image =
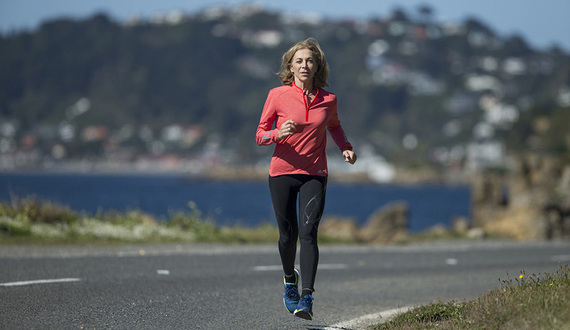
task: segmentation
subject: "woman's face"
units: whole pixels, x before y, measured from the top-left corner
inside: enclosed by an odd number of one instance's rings
[[[304,84],[307,84],[312,82],[315,72],[317,68],[312,52],[308,49],[299,49],[294,55],[291,62],[291,70],[295,78],[295,82],[300,82]]]

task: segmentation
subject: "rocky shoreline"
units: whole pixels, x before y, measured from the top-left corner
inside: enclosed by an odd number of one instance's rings
[[[529,153],[518,159],[510,170],[488,170],[482,173],[474,173],[464,176],[462,180],[454,180],[450,182],[466,184],[471,187],[471,219],[453,219],[451,228],[436,226],[428,230],[425,234],[442,237],[457,237],[473,239],[481,239],[487,237],[512,239],[520,241],[570,239],[570,165],[561,160],[543,155]],[[394,203],[381,207],[361,226],[349,219],[328,218],[323,221],[320,231],[325,235],[343,240],[367,243],[392,243],[407,240],[410,236],[408,232],[408,206],[405,202],[395,201]],[[432,176],[432,180],[442,183],[450,183],[436,176]]]
[[[509,173],[486,173],[473,181],[472,198],[472,225],[482,228],[490,234],[521,240],[570,239],[570,164],[547,156],[535,154],[528,154],[518,160],[513,170]]]

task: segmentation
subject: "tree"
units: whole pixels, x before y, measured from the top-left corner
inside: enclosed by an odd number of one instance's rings
[[[432,24],[433,20],[434,9],[427,4],[420,4],[417,8],[418,11],[420,15],[421,19],[424,23],[425,24]]]

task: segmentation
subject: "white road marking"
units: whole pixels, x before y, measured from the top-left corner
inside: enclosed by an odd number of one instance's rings
[[[449,258],[445,260],[445,263],[448,265],[456,265],[458,264],[458,260],[454,258]]]
[[[157,270],[157,274],[160,275],[170,275],[170,271],[168,270]]]
[[[377,313],[370,314],[366,315],[347,321],[335,324],[331,326],[324,327],[323,329],[327,330],[344,329],[365,329],[369,326],[374,324],[383,323],[387,321],[391,318],[399,314],[406,312],[413,307],[402,307],[388,310]]]
[[[39,280],[23,281],[0,283],[0,286],[8,287],[15,286],[21,286],[39,284],[63,283],[68,282],[77,282],[82,280],[78,278],[62,278],[60,279],[43,279]]]
[[[331,270],[348,269],[349,267],[348,265],[344,264],[319,264],[318,266],[318,270]],[[264,271],[282,271],[283,267],[280,265],[262,265],[260,266],[256,266],[252,268],[254,269],[252,270],[261,272]]]
[[[252,269],[254,269],[254,271],[260,271],[258,272],[265,271],[275,271],[282,270],[283,268],[282,266],[278,265],[268,265],[266,266],[256,266]]]

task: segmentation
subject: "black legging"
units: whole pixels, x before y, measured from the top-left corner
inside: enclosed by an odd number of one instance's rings
[[[288,275],[293,274],[296,254],[297,237],[300,241],[300,263],[302,282],[302,289],[314,291],[314,283],[318,265],[319,253],[317,242],[318,227],[324,208],[326,191],[327,177],[304,175],[283,175],[269,178],[269,188],[279,230],[279,250],[284,272]],[[299,197],[299,213],[300,221],[298,221],[296,208],[297,197]]]

